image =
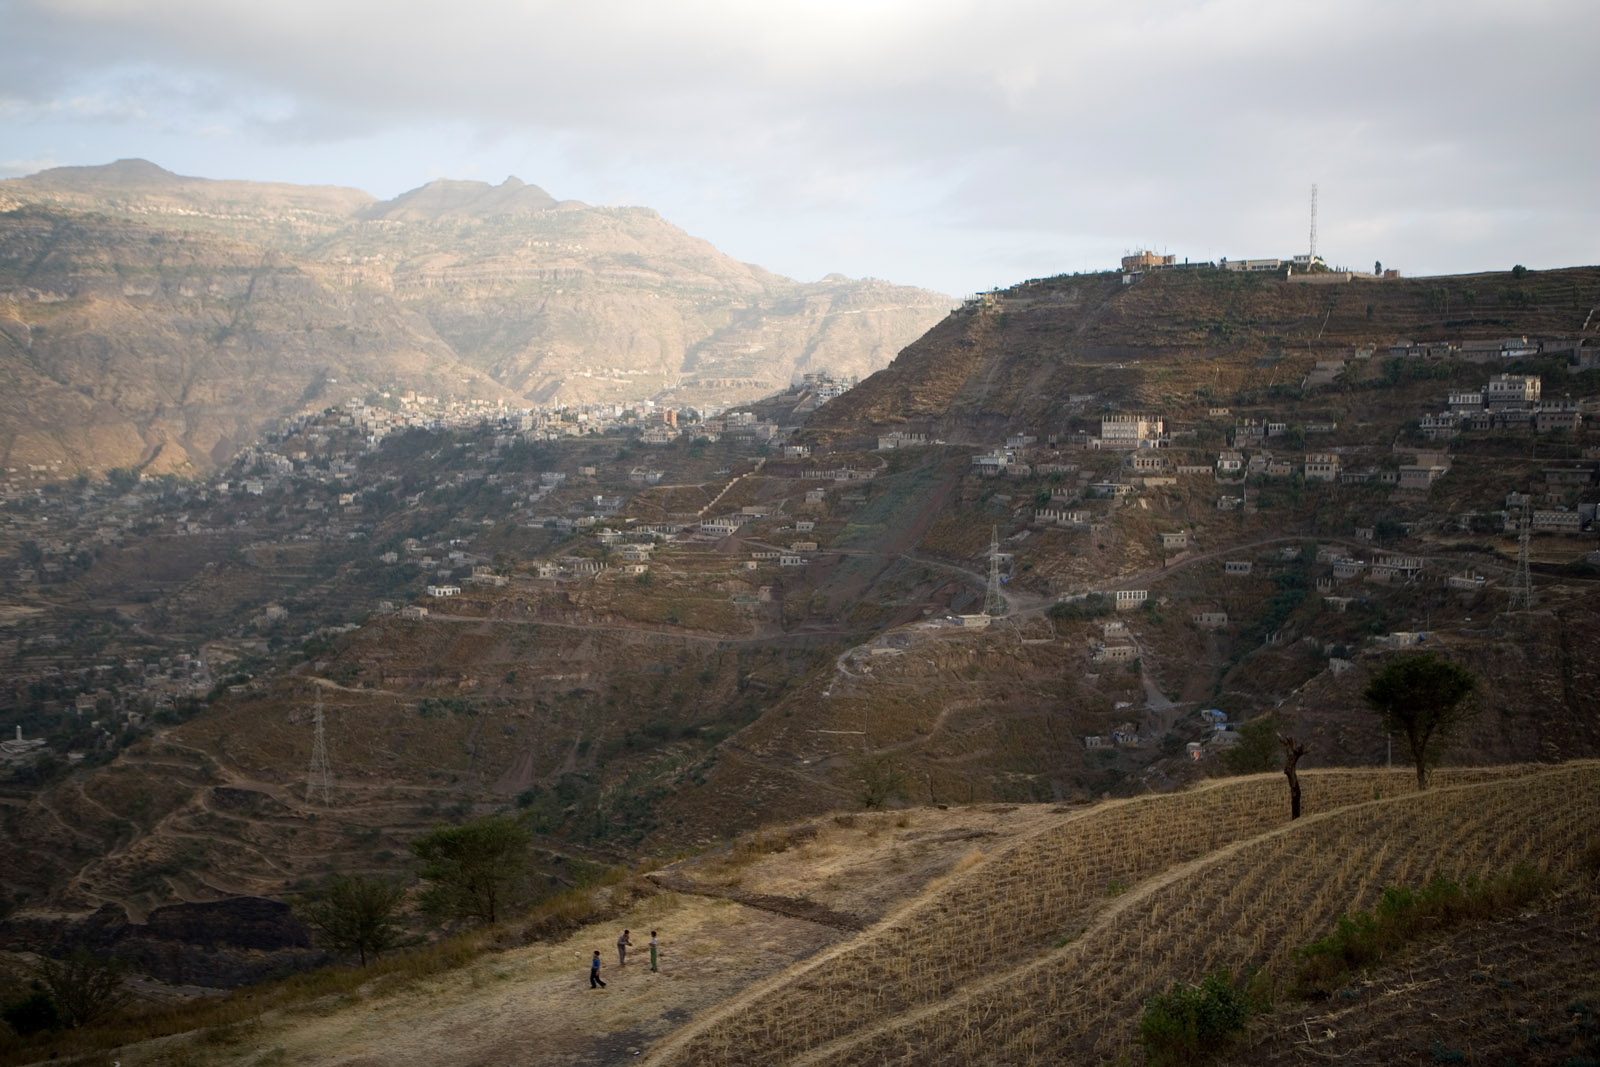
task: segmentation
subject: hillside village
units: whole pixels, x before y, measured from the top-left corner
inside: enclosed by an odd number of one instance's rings
[[[596,436],[662,447],[682,438],[710,444],[726,436],[744,451],[766,450],[781,429],[751,412],[716,414],[605,405],[505,413],[504,406],[405,394],[396,404],[349,402],[339,407],[296,417],[238,456],[224,475],[199,485],[116,472],[107,483],[49,481],[51,470],[9,471],[0,496],[8,508],[1,529],[17,555],[3,582],[12,593],[71,589],[91,571],[99,554],[141,544],[166,543],[179,554],[195,537],[223,541],[279,539],[299,545],[354,545],[368,540],[384,513],[371,502],[389,496],[398,480],[391,474],[376,478],[370,460],[390,433],[459,434],[482,444],[471,456],[482,467],[453,472],[430,488],[449,491],[472,483],[502,486],[502,475],[491,470],[512,447]],[[239,655],[267,651],[269,642],[253,633],[309,634],[282,604],[268,601],[219,641],[198,647],[160,647],[161,655],[105,658],[106,626],[79,633],[16,631],[14,667],[3,680],[12,697],[50,715],[25,714],[28,729],[51,732],[70,764],[126,744],[149,722],[171,721],[174,707],[211,693]],[[657,484],[664,475],[647,461],[604,471],[581,463],[575,471],[546,470],[504,484],[495,512],[509,521],[557,534],[593,533],[594,543],[609,550],[623,534],[602,524],[623,509],[633,488]],[[375,559],[425,576],[423,599],[456,595],[465,584],[506,585],[484,558],[462,548],[474,539],[470,532],[430,546],[409,537]],[[747,514],[645,525],[629,532],[643,543],[617,545],[614,565],[566,557],[537,563],[530,572],[543,579],[593,577],[610,568],[621,574],[644,574],[655,539],[673,540],[686,531],[704,538],[733,532]],[[806,410],[848,389],[850,382],[819,373],[805,375],[789,396],[791,409]],[[19,739],[3,750],[7,761],[21,765],[53,754],[42,738]],[[428,608],[381,598],[354,608],[355,619],[372,610],[422,618]],[[617,490],[584,497],[556,493],[571,475],[575,482]],[[325,637],[356,628],[351,620],[314,629]],[[403,496],[402,506],[418,507],[427,489]],[[18,619],[32,619],[36,609],[21,608]]]
[[[695,560],[742,545],[734,563],[756,604],[773,604],[772,569],[803,568],[827,552],[838,514],[862,503],[889,456],[962,447],[927,433],[894,430],[864,450],[817,448],[796,434],[807,413],[848,391],[852,382],[808,373],[784,403],[722,413],[600,405],[506,412],[503,403],[445,401],[409,393],[298,416],[237,457],[226,474],[201,485],[165,479],[36,484],[51,471],[8,471],[4,531],[18,555],[6,578],[13,593],[80,580],[101,550],[195,538],[251,538],[355,547],[381,536],[395,507],[415,509],[440,493],[495,494],[481,523],[506,522],[561,538],[561,552],[497,568],[468,528],[431,543],[413,536],[368,550],[377,564],[417,575],[412,600],[392,595],[347,605],[344,621],[310,630],[278,602],[269,602],[206,645],[164,648],[148,659],[75,656],[71,639],[50,631],[19,633],[7,684],[16,698],[35,693],[28,729],[56,731],[37,713],[65,705],[73,721],[115,710],[125,727],[212,690],[240,655],[261,654],[287,634],[338,634],[370,611],[417,619],[442,610],[429,602],[512,581],[645,580],[653,568],[703,574]],[[971,449],[970,477],[1022,484],[1022,495],[979,489],[1014,504],[1004,578],[1033,594],[1029,608],[1105,593],[1118,611],[1144,607],[1159,588],[1086,588],[1078,577],[1027,575],[1017,560],[1051,538],[1100,535],[1121,510],[1201,506],[1248,516],[1271,507],[1276,485],[1386,489],[1407,516],[1335,530],[1344,540],[1314,546],[1315,587],[1329,611],[1347,610],[1352,585],[1433,582],[1460,594],[1510,588],[1516,576],[1505,567],[1457,568],[1393,542],[1458,533],[1552,536],[1594,542],[1600,448],[1585,444],[1600,396],[1572,392],[1600,351],[1581,337],[1517,337],[1478,341],[1396,341],[1318,360],[1300,381],[1301,402],[1283,407],[1185,403],[1182,413],[1110,411],[1096,392],[1065,397],[1066,432],[1018,431]],[[1477,389],[1440,392],[1387,443],[1315,413],[1318,396],[1420,372],[1441,379],[1469,366],[1483,368]],[[1452,449],[1524,438],[1532,461],[1526,480],[1504,484],[1449,512],[1429,507],[1429,493],[1452,472]],[[456,438],[449,470],[427,485],[382,462],[385,441],[407,432]],[[672,445],[718,446],[730,463],[691,506],[672,503]],[[1194,519],[1157,524],[1146,556],[1165,570],[1226,545]],[[577,461],[549,452],[551,469],[512,474],[506,461],[522,449],[593,439],[623,442],[622,462]],[[1090,652],[1094,663],[1133,660],[1133,644],[1109,630]],[[1202,604],[1188,616],[1199,629],[1226,629],[1230,615],[1216,604]],[[102,750],[112,745],[111,724],[94,716],[74,737]],[[766,485],[763,503],[718,507],[740,482]],[[1540,374],[1495,372],[1534,361],[1562,369],[1549,390]],[[1255,560],[1219,559],[1222,576],[1247,580]],[[1006,609],[991,602],[986,611],[952,615],[967,629]],[[955,315],[1000,314],[1007,300],[998,296]],[[1161,266],[1146,253],[1123,265],[1124,277]],[[1265,270],[1264,261],[1238,261],[1231,269]],[[964,561],[981,577],[985,554]],[[30,741],[28,757],[48,751]],[[1291,545],[1278,561],[1299,557]]]
[[[0,1067],[1600,1067],[1600,280],[1593,60],[1600,3],[1347,5],[1184,0],[1162,4],[465,4],[439,16],[352,0],[287,5],[0,0],[9,62],[0,83],[0,619]]]
[[[1600,388],[1588,329],[1497,331],[1486,341],[1426,329],[1428,281],[1382,280],[1329,344],[1297,346],[1269,303],[1331,292],[1252,272],[1201,270],[1034,281],[958,310],[888,369],[860,383],[816,373],[766,401],[715,411],[633,404],[521,409],[408,394],[348,401],[289,418],[204,481],[117,471],[104,481],[12,471],[3,508],[0,788],[6,826],[0,944],[23,949],[109,908],[135,941],[153,916],[299,898],[333,872],[406,877],[408,841],[440,821],[512,812],[534,833],[532,876],[555,892],[642,857],[705,849],[754,826],[868,806],[1059,804],[1148,795],[1275,764],[1277,731],[1290,730],[1326,763],[1372,767],[1387,761],[1386,737],[1360,704],[1360,686],[1398,650],[1438,650],[1480,672],[1479,716],[1448,757],[1458,767],[1600,753],[1600,725],[1580,710],[1600,668],[1594,583],[1600,576]],[[233,946],[207,957],[205,983],[255,982],[269,961]],[[1057,346],[1082,315],[1118,333]],[[313,958],[284,940],[280,962]],[[174,962],[164,981],[195,979]]]

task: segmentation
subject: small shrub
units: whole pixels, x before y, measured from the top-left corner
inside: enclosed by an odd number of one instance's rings
[[[857,798],[864,808],[871,810],[880,810],[893,798],[902,796],[905,786],[905,777],[898,765],[885,755],[880,754],[872,756],[863,756],[852,766],[852,776],[858,783]]]
[[[1229,970],[1222,969],[1209,974],[1197,985],[1174,984],[1170,991],[1147,998],[1138,1030],[1150,1067],[1178,1067],[1209,1062],[1225,1051],[1243,1030],[1251,1010],[1250,999],[1244,991],[1236,986]]]
[[[1466,921],[1491,917],[1521,906],[1550,890],[1554,880],[1543,872],[1521,866],[1508,875],[1487,881],[1470,879],[1463,885],[1438,877],[1417,891],[1403,887],[1387,887],[1376,909],[1340,918],[1334,933],[1298,951],[1300,959],[1295,978],[1295,991],[1302,997],[1330,996],[1347,983],[1352,973],[1374,966],[1405,944],[1429,932],[1448,928]]]
[[[1081,599],[1056,603],[1047,611],[1050,618],[1062,621],[1079,621],[1091,619],[1111,614],[1115,608],[1111,598],[1101,593],[1091,593]]]
[[[40,1032],[64,1028],[65,1023],[55,1002],[45,990],[37,986],[24,996],[0,1007],[0,1019],[10,1026],[17,1035],[27,1037]]]

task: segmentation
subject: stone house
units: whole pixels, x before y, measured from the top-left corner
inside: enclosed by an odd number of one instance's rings
[[[1119,590],[1115,592],[1115,606],[1118,611],[1131,610],[1140,606],[1148,600],[1149,592],[1146,588],[1136,590]]]
[[[1334,453],[1312,453],[1307,455],[1304,467],[1304,476],[1306,481],[1320,481],[1332,483],[1337,482],[1341,468],[1340,457]]]

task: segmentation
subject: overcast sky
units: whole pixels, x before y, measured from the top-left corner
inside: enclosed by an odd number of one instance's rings
[[[439,176],[499,182],[511,174],[566,199],[647,206],[734,256],[807,281],[832,271],[916,284],[958,295],[1048,274],[1104,268],[1141,245],[1193,259],[1287,256],[1308,247],[1310,185],[1320,185],[1319,250],[1330,262],[1369,270],[1375,258],[1410,275],[1597,263],[1600,226],[1600,3],[1593,0],[1018,0],[809,0],[591,0],[587,3],[480,0],[0,0],[0,177],[137,156],[194,176],[357,186],[385,199]]]

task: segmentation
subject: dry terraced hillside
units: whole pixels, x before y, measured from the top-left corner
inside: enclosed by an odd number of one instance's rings
[[[1074,419],[1110,411],[1146,411],[1180,421],[1202,419],[1211,404],[1231,404],[1237,416],[1248,398],[1287,401],[1300,397],[1300,384],[1319,359],[1349,358],[1357,348],[1381,348],[1401,340],[1453,342],[1475,338],[1595,336],[1593,310],[1600,305],[1600,267],[1579,267],[1514,275],[1510,272],[1317,285],[1289,283],[1278,276],[1195,269],[1150,272],[1137,284],[1125,286],[1117,272],[1041,278],[997,292],[954,313],[901,353],[889,367],[823,409],[806,424],[808,436],[835,443],[900,429],[965,443],[998,442],[1011,432],[1047,436],[1074,430]],[[1359,410],[1373,398],[1339,389],[1320,406]],[[1381,410],[1392,394],[1386,393],[1375,401]]]
[[[1214,967],[1259,968],[1281,997],[1234,1052],[1234,1062],[1312,1063],[1343,1046],[1349,1063],[1428,1062],[1428,1050],[1472,1048],[1553,1065],[1586,1049],[1580,995],[1593,996],[1600,946],[1578,931],[1600,915],[1593,872],[1580,863],[1600,815],[1600,763],[1440,771],[1433,789],[1417,794],[1404,771],[1330,770],[1305,773],[1306,816],[1290,823],[1281,775],[1228,779],[1184,792],[1081,807],[958,807],[827,818],[743,838],[732,851],[683,862],[651,877],[668,889],[636,898],[608,922],[552,943],[506,948],[424,981],[376,979],[359,991],[258,1015],[236,1025],[115,1050],[129,1067],[276,1063],[461,1067],[481,1063],[568,1065],[634,1060],[656,1064],[1028,1064],[1141,1061],[1134,1028],[1144,998],[1176,980],[1193,981]],[[1501,875],[1521,863],[1552,873],[1557,889],[1511,917],[1422,940],[1412,951],[1438,983],[1468,945],[1499,988],[1499,1004],[1519,1003],[1524,1025],[1505,1025],[1501,1012],[1487,1009],[1479,1027],[1427,1013],[1444,1003],[1391,966],[1363,986],[1367,1015],[1384,1020],[1388,1036],[1364,1029],[1335,1005],[1296,1002],[1280,994],[1296,949],[1329,932],[1340,915],[1373,905],[1384,886]],[[606,965],[607,991],[583,989],[583,959],[623,927],[663,930],[662,972]],[[1516,949],[1518,939],[1543,948],[1541,959]],[[1540,1005],[1541,989],[1561,1003]]]
[[[799,967],[673,1039],[656,1063],[955,1064],[1107,1062],[1132,1050],[1135,1018],[1143,999],[1175,980],[1195,981],[1218,965],[1282,975],[1295,949],[1324,934],[1340,914],[1372,906],[1383,886],[1505,872],[1520,862],[1561,869],[1574,862],[1600,811],[1600,767],[1586,762],[1555,769],[1487,769],[1450,775],[1448,786],[1425,794],[1407,792],[1398,777],[1380,772],[1322,772],[1308,777],[1308,816],[1284,823],[1285,786],[1276,776],[1228,781],[1188,792],[1103,805],[1069,816],[935,891],[846,946]]]

